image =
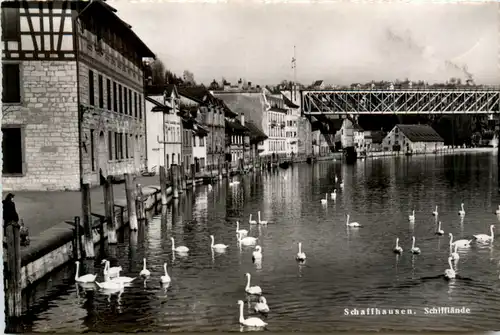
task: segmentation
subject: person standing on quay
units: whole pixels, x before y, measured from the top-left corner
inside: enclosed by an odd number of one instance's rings
[[[9,192],[6,197],[2,202],[3,206],[3,213],[4,225],[3,223],[4,231],[4,244],[5,242],[6,231],[5,230],[8,224],[13,223],[11,222],[18,223],[19,221],[19,216],[17,212],[15,204],[13,200],[15,195]],[[29,244],[28,229],[24,225],[21,219],[20,235],[21,241],[21,245],[25,246]]]

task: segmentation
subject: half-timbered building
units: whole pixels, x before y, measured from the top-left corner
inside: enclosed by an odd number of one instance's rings
[[[2,101],[3,167],[2,185],[5,190],[79,190],[82,183],[98,184],[101,176],[119,176],[126,172],[137,172],[143,167],[145,159],[144,87],[142,58],[155,58],[153,53],[139,38],[126,23],[117,16],[116,10],[101,0],[87,1],[2,1],[2,55],[3,89]]]

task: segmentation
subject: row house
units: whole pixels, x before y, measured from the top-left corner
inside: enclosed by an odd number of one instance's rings
[[[287,156],[295,156],[298,152],[298,124],[300,116],[300,107],[291,101],[284,92],[281,92],[284,103],[284,106],[286,110],[285,125],[286,146],[286,150]],[[292,92],[287,92],[290,93],[290,97]]]
[[[140,39],[129,26],[116,15],[116,10],[101,0],[89,1],[5,1],[1,3],[2,17],[2,73],[3,81],[2,110],[3,162],[2,185],[4,190],[80,190],[82,183],[99,184],[101,176],[117,176],[127,172],[139,172],[145,163],[146,147],[144,88],[142,58],[155,58],[154,54]]]
[[[147,170],[150,172],[157,172],[160,165],[169,168],[171,164],[177,164],[181,163],[182,143],[181,117],[179,112],[180,98],[175,85],[168,85],[155,92],[150,92],[146,98],[147,142]]]
[[[268,138],[265,142],[264,150],[261,155],[264,156],[288,156],[287,154],[291,153],[287,147],[286,130],[285,132],[287,111],[284,106],[284,101],[281,96],[272,95],[267,89],[263,89],[263,94],[265,110],[265,114],[263,118],[263,127]]]
[[[226,160],[232,169],[236,168],[243,169],[249,160],[250,142],[250,132],[248,128],[244,126],[244,114],[240,115],[240,119],[226,117],[225,123],[226,137]]]

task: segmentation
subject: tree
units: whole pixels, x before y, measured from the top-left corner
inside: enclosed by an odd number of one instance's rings
[[[150,66],[151,72],[151,85],[153,86],[157,86],[161,87],[165,85],[166,81],[165,80],[165,73],[166,73],[164,64],[163,63],[160,59],[156,59]]]
[[[195,86],[196,84],[195,80],[194,79],[194,74],[191,72],[187,70],[184,70],[183,75],[183,80],[186,85]]]

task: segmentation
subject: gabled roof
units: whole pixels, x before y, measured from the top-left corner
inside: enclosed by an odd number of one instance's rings
[[[254,143],[262,141],[268,138],[268,136],[256,126],[253,122],[249,121],[245,121],[245,126],[249,129],[250,141],[252,143]]]
[[[148,96],[147,97],[146,95],[145,100],[153,104],[154,106],[152,109],[153,112],[167,112],[170,110],[172,110],[172,108],[163,104]]]
[[[184,87],[178,87],[178,92],[180,95],[197,102],[201,105],[205,105],[206,106],[210,104],[211,103],[215,103],[213,97],[210,93],[205,87],[197,86],[186,86]]]
[[[175,98],[179,98],[179,94],[177,88],[175,84],[167,84],[166,83],[164,92],[165,96],[171,97],[173,94]]]
[[[201,136],[207,136],[208,134],[208,130],[207,130],[198,124],[196,123],[195,122],[193,131],[196,135]]]
[[[380,131],[371,131],[371,133],[365,134],[364,138],[367,139],[372,139],[372,143],[378,144],[382,143],[383,139],[385,135],[384,132]]]
[[[228,120],[226,117],[225,122],[225,129],[230,131],[234,133],[248,133],[249,131],[249,129],[241,124],[239,120],[236,119]]]
[[[431,126],[427,125],[412,125],[398,124],[394,127],[397,128],[412,142],[444,142],[444,140]]]
[[[312,86],[316,87],[317,86],[321,86],[323,82],[323,80],[318,80],[314,82]]]
[[[352,124],[354,130],[357,131],[364,131],[364,130],[359,124],[355,123],[353,123],[353,126]]]
[[[299,106],[293,103],[287,96],[282,93],[282,95],[285,105],[290,108],[299,108]]]

